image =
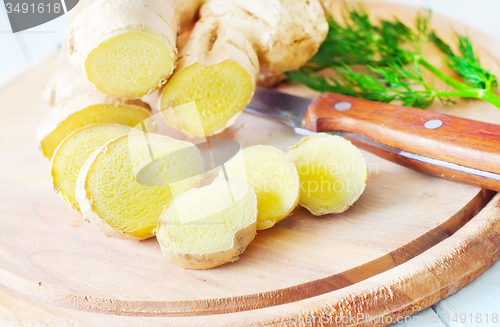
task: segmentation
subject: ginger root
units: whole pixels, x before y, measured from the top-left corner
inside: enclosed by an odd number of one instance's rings
[[[258,55],[260,63],[260,71],[258,83],[263,86],[271,86],[282,80],[284,71],[299,69],[316,53],[326,36],[328,28],[325,12],[319,0],[312,0],[209,0],[200,8],[200,17],[213,17],[226,26],[243,34],[250,42]]]
[[[181,130],[189,136],[210,136],[221,132],[232,124],[251,99],[257,82],[263,85],[272,85],[282,79],[285,71],[299,68],[313,56],[326,36],[328,28],[324,10],[318,0],[207,0],[200,9],[200,20],[196,23],[189,40],[181,50],[179,63],[173,75],[162,91],[159,106],[167,123]],[[196,133],[189,125],[195,120],[203,126],[203,133]],[[190,110],[184,110],[187,104]]]
[[[148,94],[162,86],[172,73],[177,57],[176,39],[179,32],[181,24],[188,24],[194,17],[202,0],[95,0],[84,2],[76,8],[76,13],[72,15],[69,31],[67,36],[68,42],[67,49],[70,60],[80,71],[86,79],[92,83],[97,89],[111,96],[136,99]]]
[[[92,86],[90,83],[83,78],[78,70],[73,66],[71,64],[65,50],[65,43],[63,43],[62,48],[59,52],[57,58],[54,71],[50,77],[47,84],[43,90],[42,97],[49,105],[57,107],[74,97],[80,96],[93,93],[99,93]]]

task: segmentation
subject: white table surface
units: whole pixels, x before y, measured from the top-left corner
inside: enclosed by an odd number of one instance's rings
[[[456,294],[451,296],[432,307],[412,317],[408,317],[406,322],[393,326],[418,327],[465,327],[488,326],[500,326],[500,261],[476,280]],[[21,70],[28,64],[42,59],[56,50],[60,45],[66,21],[65,17],[61,17],[50,22],[23,32],[12,34],[4,6],[0,3],[0,85]],[[427,7],[436,12],[461,21],[495,38],[500,41],[500,0],[385,0],[392,2]],[[498,317],[495,323],[492,317]],[[460,321],[465,317],[466,321]]]

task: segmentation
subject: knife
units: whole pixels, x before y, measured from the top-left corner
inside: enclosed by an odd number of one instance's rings
[[[324,93],[314,100],[291,95],[273,90],[257,87],[255,94],[245,111],[253,114],[277,119],[293,128],[297,134],[308,135],[318,132],[328,132],[348,139],[357,146],[387,160],[427,174],[500,192],[500,125],[491,124],[414,108],[385,104],[333,93]]]

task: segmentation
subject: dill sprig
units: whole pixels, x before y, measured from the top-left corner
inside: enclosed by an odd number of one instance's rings
[[[495,75],[481,66],[480,62],[476,55],[469,38],[465,36],[457,35],[458,41],[458,49],[461,55],[456,55],[451,49],[451,47],[447,44],[434,33],[432,33],[431,38],[438,48],[447,55],[447,65],[454,71],[462,77],[465,83],[475,88],[495,92],[498,86],[498,81]]]
[[[368,14],[362,5],[352,7],[344,13],[344,24],[342,24],[330,16],[328,19],[329,27],[329,31],[325,40],[321,45],[319,50],[306,67],[308,69],[315,71],[334,66],[361,64],[376,66],[384,66],[396,60],[405,63],[410,62],[413,58],[412,52],[400,45],[411,45],[410,50],[417,51],[414,46],[419,43],[415,41],[420,37],[399,20],[389,21],[383,20],[380,26],[373,25]],[[422,29],[426,28],[424,23]]]
[[[387,103],[394,101],[401,101],[403,105],[424,108],[430,105],[436,97],[444,97],[431,88],[424,80],[419,66],[414,64],[407,65],[397,64],[391,64],[387,67],[377,67],[368,65],[369,73],[358,73],[346,65],[336,68],[337,74],[342,77],[338,79],[332,78],[327,79],[302,70],[290,72],[288,74],[289,79],[300,83],[320,92],[330,92],[339,93],[369,100]],[[450,101],[446,97],[445,101]]]
[[[458,48],[461,55],[455,55],[450,46],[438,37],[430,28],[431,11],[423,11],[417,17],[413,29],[394,17],[392,20],[380,20],[377,25],[372,22],[365,8],[360,6],[346,7],[342,23],[329,16],[329,32],[317,53],[308,64],[299,70],[288,72],[287,76],[289,80],[303,84],[319,92],[333,92],[386,103],[397,101],[406,106],[426,108],[437,98],[445,102],[451,102],[451,97],[478,98],[488,101],[500,108],[500,98],[493,93],[499,85],[496,77],[481,66],[468,37],[458,35]],[[446,54],[448,66],[463,78],[463,83],[447,75],[424,59],[422,49],[431,40]],[[422,72],[422,66],[456,90],[439,91],[425,82]],[[326,68],[332,68],[337,72],[338,78],[324,78],[315,73]],[[350,67],[354,65],[365,65],[368,73],[357,73]]]

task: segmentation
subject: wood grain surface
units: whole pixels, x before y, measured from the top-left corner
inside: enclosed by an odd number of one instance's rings
[[[48,163],[38,150],[35,141],[36,127],[49,108],[41,103],[40,94],[54,64],[53,57],[15,79],[0,92],[0,290],[0,326],[74,325],[91,326],[163,326],[206,325],[210,326],[285,325],[326,314],[342,317],[356,317],[360,314],[383,318],[387,320],[338,323],[344,326],[386,325],[400,317],[418,312],[462,288],[493,264],[500,257],[500,197],[493,192],[425,175],[394,164],[365,152],[370,174],[366,191],[358,202],[344,214],[316,218],[300,207],[290,217],[268,230],[260,231],[238,262],[207,271],[187,271],[170,264],[162,254],[155,239],[139,242],[107,238],[67,207],[52,190],[48,173]],[[301,139],[287,127],[276,122],[244,114],[234,126],[218,137],[237,139],[242,145],[269,144],[285,149]],[[500,124],[500,110],[480,101],[460,100],[452,107],[436,103],[431,110]],[[493,57],[500,57],[500,45],[482,34],[468,30],[480,49],[484,64],[497,72],[499,67]],[[369,10],[382,15],[396,14],[404,19],[415,16],[414,8],[378,3],[372,3]],[[453,30],[464,31],[465,26],[436,15],[433,24],[444,38],[451,35]],[[313,93],[295,86],[282,85],[283,91],[304,95]],[[438,55],[429,48],[429,60],[439,61]]]

